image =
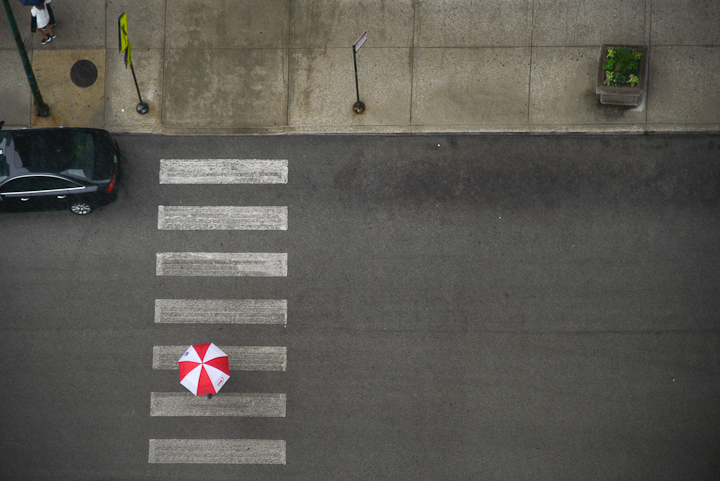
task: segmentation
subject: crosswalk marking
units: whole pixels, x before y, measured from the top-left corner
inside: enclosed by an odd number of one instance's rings
[[[241,299],[155,299],[155,323],[242,324],[280,324],[285,325],[287,321],[287,300]]]
[[[263,346],[217,346],[229,356],[229,366],[232,371],[287,371],[287,347]],[[178,361],[189,346],[153,346],[153,370],[178,370]]]
[[[286,444],[284,440],[236,439],[150,439],[149,446],[149,463],[176,463],[199,464],[286,464]]]
[[[161,159],[159,176],[160,184],[286,184],[288,180],[288,160],[232,159]]]
[[[287,277],[287,253],[219,253],[197,252],[166,252],[157,254],[156,275],[173,276],[239,276],[262,277]]]
[[[249,417],[286,417],[286,395],[282,393],[245,393],[241,394],[229,393],[219,393],[214,395],[209,399],[204,396],[197,396],[189,392],[151,392],[151,416],[226,416]]]
[[[256,206],[252,207],[216,206],[158,206],[158,229],[163,230],[288,230],[288,211],[286,206]]]
[[[227,464],[286,464],[286,442],[282,440],[256,439],[149,439],[148,463]],[[196,324],[287,325],[287,301],[263,299],[155,299],[155,323],[176,324]],[[179,206],[158,206],[158,230],[185,231],[288,230],[288,206]],[[160,159],[159,184],[288,184],[288,161],[252,159]],[[151,392],[150,415],[184,417],[207,416],[264,417],[285,417],[287,400],[285,393],[219,393],[209,398],[185,392]],[[156,254],[156,275],[161,276],[213,276],[288,277],[288,254],[283,253],[161,252]],[[287,371],[287,348],[276,346],[219,346],[229,356],[229,366],[232,371]],[[188,346],[153,346],[153,370],[178,370],[178,361]]]

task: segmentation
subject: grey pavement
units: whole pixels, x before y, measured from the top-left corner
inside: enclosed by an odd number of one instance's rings
[[[38,82],[52,115],[44,119],[34,118],[31,94],[5,16],[0,14],[0,118],[9,126],[93,126],[117,132],[201,133],[450,132],[582,132],[719,131],[720,123],[720,3],[701,0],[605,0],[596,2],[523,0],[406,0],[386,1],[314,0],[89,0],[81,2],[54,0],[57,38],[44,47],[29,31],[30,9],[10,0],[31,56]],[[595,90],[601,44],[649,45],[649,79],[646,102],[634,109],[600,105]],[[138,100],[131,73],[118,52],[117,19],[125,10],[128,14],[129,36],[133,44],[133,59],[141,93],[151,110],[144,117],[134,110]],[[367,29],[369,38],[358,54],[360,96],[368,110],[359,116],[351,111],[356,98],[351,44]],[[77,60],[91,60],[98,68],[97,82],[81,89],[72,82],[68,72]]]
[[[119,200],[82,218],[65,211],[0,213],[0,350],[3,362],[0,378],[0,477],[2,481],[190,480],[314,481],[319,480],[707,481],[720,479],[720,296],[720,172],[718,135],[500,135],[203,136],[117,135],[124,161]],[[158,393],[184,393],[176,371],[153,368],[156,348],[212,341],[221,346],[286,346],[288,371],[242,371],[232,368],[231,379],[207,407],[251,393],[286,393],[286,417],[190,416],[152,415]],[[289,160],[287,185],[174,185],[157,183],[162,158],[228,158],[240,154],[248,158]],[[150,439],[271,439],[287,441],[286,465],[149,463]],[[158,229],[158,206],[285,205],[289,210],[288,231],[178,231]],[[156,276],[157,252],[287,252],[287,278]],[[157,299],[287,299],[287,324],[155,323],[154,306]]]

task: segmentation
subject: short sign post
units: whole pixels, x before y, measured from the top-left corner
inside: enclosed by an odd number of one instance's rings
[[[139,89],[131,58],[132,50],[132,46],[127,34],[127,13],[125,12],[118,18],[119,48],[120,53],[125,52],[124,58],[126,67],[130,66],[135,84],[139,99],[139,103],[136,107],[136,111],[140,114],[145,114],[149,111],[149,107],[147,103],[143,102]]]
[[[353,110],[356,114],[360,114],[365,111],[365,107],[364,103],[360,101],[359,93],[358,80],[357,65],[356,54],[365,42],[367,39],[367,31],[365,31],[355,43],[353,46],[353,53],[355,72],[355,78],[357,98],[357,102],[353,106]]]

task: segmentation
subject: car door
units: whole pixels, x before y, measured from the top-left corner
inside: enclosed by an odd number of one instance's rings
[[[0,196],[7,207],[14,208],[30,209],[57,208],[65,206],[68,195],[81,193],[86,189],[83,185],[58,177],[46,175],[28,175],[9,180],[0,187]]]

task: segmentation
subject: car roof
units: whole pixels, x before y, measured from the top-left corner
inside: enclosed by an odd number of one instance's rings
[[[40,128],[36,129],[22,129],[0,130],[0,177],[0,183],[4,183],[12,178],[25,175],[49,174],[67,176],[68,179],[78,179],[90,180],[95,157],[95,142],[99,139],[103,139],[107,134],[105,130],[88,128]],[[92,145],[92,152],[85,155],[84,159],[85,165],[74,165],[83,160],[83,156],[76,155],[77,145],[68,146],[79,132],[92,135],[92,144],[85,143],[85,147]],[[40,155],[30,154],[30,144],[24,145],[19,141],[24,137],[32,139],[33,151],[36,147],[36,142],[47,143],[47,155]]]

